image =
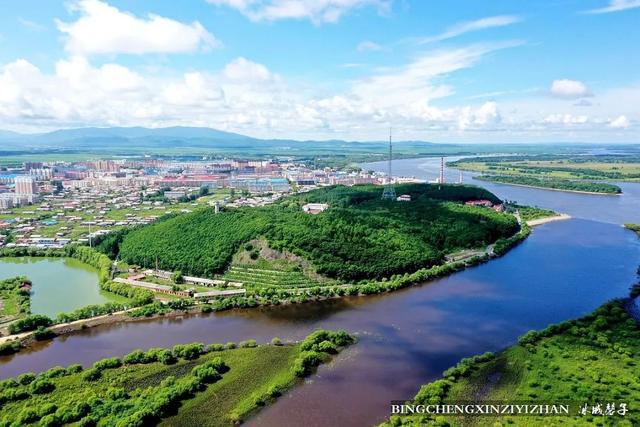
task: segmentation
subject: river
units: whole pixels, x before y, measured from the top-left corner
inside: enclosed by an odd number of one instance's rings
[[[495,351],[510,345],[524,332],[588,313],[608,299],[625,295],[635,278],[635,271],[640,261],[640,244],[635,234],[622,228],[619,223],[639,221],[640,185],[624,185],[625,194],[618,197],[593,196],[505,186],[477,181],[503,198],[550,208],[571,214],[575,219],[550,223],[536,228],[528,239],[503,257],[435,281],[389,294],[293,306],[234,311],[209,315],[101,326],[58,338],[16,355],[0,359],[0,377],[11,377],[28,370],[35,371],[76,362],[87,364],[104,357],[121,355],[133,349],[195,341],[209,343],[254,338],[263,343],[275,336],[285,339],[300,339],[316,328],[342,328],[358,334],[359,343],[341,354],[304,384],[288,393],[246,424],[264,426],[368,426],[384,420],[388,415],[389,401],[412,398],[421,385],[434,379],[461,358],[487,351]],[[433,178],[429,169],[435,165],[437,177],[437,159],[394,161],[395,173]],[[452,179],[458,172],[450,172]]]

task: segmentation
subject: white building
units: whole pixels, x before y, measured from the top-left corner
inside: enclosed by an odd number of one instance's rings
[[[38,194],[39,191],[35,177],[31,176],[25,176],[17,176],[15,179],[15,193],[23,195],[33,195]]]
[[[324,203],[309,203],[304,205],[303,204],[302,208],[305,213],[312,214],[318,214],[328,209],[329,205]]]

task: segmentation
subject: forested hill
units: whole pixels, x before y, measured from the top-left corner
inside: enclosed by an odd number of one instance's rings
[[[488,191],[474,186],[412,184],[397,186],[397,193],[412,195],[412,202],[393,202],[380,200],[382,188],[378,186],[331,187],[289,197],[277,204],[266,207],[230,209],[216,215],[212,209],[205,209],[159,222],[126,234],[120,245],[120,258],[129,263],[152,267],[157,259],[161,268],[197,275],[210,276],[226,269],[236,251],[249,240],[263,236],[274,249],[290,251],[310,261],[320,274],[348,281],[388,277],[441,263],[446,254],[458,249],[482,246],[513,234],[519,229],[514,216],[495,212],[487,208],[466,206],[463,202],[474,199],[487,199],[497,202],[497,198]],[[328,203],[330,208],[317,216],[302,213],[301,205],[308,202]]]

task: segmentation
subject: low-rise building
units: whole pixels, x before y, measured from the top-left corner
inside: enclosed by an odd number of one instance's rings
[[[309,203],[302,206],[302,210],[306,213],[311,214],[318,214],[324,211],[329,208],[329,205],[325,203]]]

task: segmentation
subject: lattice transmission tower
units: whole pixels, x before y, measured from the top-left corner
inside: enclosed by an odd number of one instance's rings
[[[395,188],[393,184],[392,175],[392,138],[391,127],[389,133],[389,149],[388,168],[387,181],[384,188],[382,195],[382,199],[392,200],[396,200],[396,195]]]

